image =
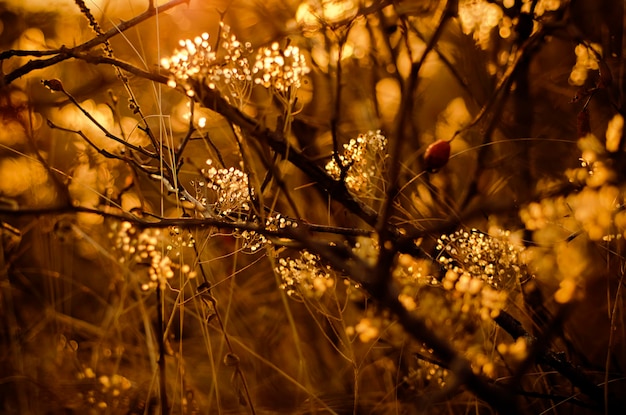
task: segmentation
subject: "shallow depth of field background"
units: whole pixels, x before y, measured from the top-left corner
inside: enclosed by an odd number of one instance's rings
[[[626,341],[624,300],[626,172],[624,150],[624,3],[619,0],[505,0],[413,1],[157,1],[155,12],[88,49],[79,46],[146,13],[148,0],[0,1],[0,224],[0,412],[8,414],[267,414],[279,413],[362,414],[489,414],[506,404],[528,414],[620,413],[626,406]],[[432,170],[432,144],[450,141],[450,155]],[[503,391],[502,399],[483,390]]]

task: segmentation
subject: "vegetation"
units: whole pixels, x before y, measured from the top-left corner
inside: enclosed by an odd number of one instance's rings
[[[0,410],[7,414],[168,414],[227,413],[414,414],[499,413],[503,414],[618,413],[626,412],[626,316],[624,293],[626,219],[624,2],[617,0],[403,0],[202,1],[194,0],[0,1],[0,224]]]

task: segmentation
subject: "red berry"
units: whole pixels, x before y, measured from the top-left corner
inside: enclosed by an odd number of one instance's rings
[[[424,161],[426,170],[433,173],[441,168],[446,165],[449,159],[451,146],[449,141],[440,139],[431,144],[426,150],[424,157]]]

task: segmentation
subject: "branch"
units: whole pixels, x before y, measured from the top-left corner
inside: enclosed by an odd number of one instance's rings
[[[537,352],[537,362],[548,365],[570,381],[573,385],[581,390],[586,395],[599,404],[605,404],[604,392],[603,388],[593,383],[581,368],[564,359],[562,354],[543,348]],[[509,314],[500,310],[500,314],[493,320],[516,340],[521,337],[525,338],[530,345],[534,344],[539,340],[525,330],[521,323]],[[618,412],[624,413],[626,410],[620,402],[614,402],[609,407]]]
[[[158,155],[138,146],[136,146],[129,142],[116,136],[110,132],[88,111],[69,93],[64,88],[61,82],[57,79],[50,80],[46,80],[42,81],[42,84],[54,92],[59,92],[65,95],[72,104],[78,108],[81,113],[108,138],[121,144],[146,156],[154,159],[158,158]],[[81,133],[79,133],[87,142],[101,152],[96,146],[92,143]],[[53,124],[50,120],[47,124],[52,128],[63,129]],[[65,130],[68,131],[77,132],[72,130]]]
[[[454,1],[448,1],[446,5],[437,27],[419,60],[412,63],[410,72],[401,99],[400,106],[389,147],[390,167],[388,177],[390,183],[385,195],[380,215],[375,226],[379,236],[379,241],[381,248],[377,266],[378,270],[377,274],[381,276],[388,275],[398,248],[396,244],[398,234],[390,233],[389,219],[392,214],[393,205],[400,191],[399,182],[403,144],[408,138],[406,134],[406,125],[413,107],[414,95],[418,82],[419,73],[428,56],[439,40],[446,24],[454,15]],[[380,279],[379,284],[386,285],[387,281]],[[406,50],[410,50],[409,44]]]
[[[256,223],[248,218],[248,220],[233,220],[225,217],[191,218],[184,217],[178,218],[168,218],[146,213],[142,213],[153,220],[127,212],[120,211],[116,212],[81,206],[64,205],[39,208],[13,208],[5,205],[0,207],[0,215],[13,216],[35,216],[56,215],[66,213],[87,213],[121,221],[127,221],[140,228],[166,228],[170,227],[197,228],[214,227],[220,229],[253,231],[269,237],[280,238],[287,238],[294,236],[284,229],[268,230],[264,225]],[[371,236],[371,231],[363,229],[322,225],[293,220],[299,228],[309,232],[341,235],[346,236]]]
[[[216,91],[206,88],[198,82],[191,80],[191,86],[195,92],[195,96],[202,105],[220,114],[231,122],[238,125],[249,135],[267,144],[276,152],[280,154],[287,154],[287,159],[306,174],[333,197],[343,203],[345,207],[358,216],[371,226],[374,226],[377,220],[377,212],[351,195],[343,182],[334,180],[321,168],[296,149],[291,147],[282,133],[270,130],[228,103]],[[286,151],[289,146],[289,151]]]
[[[280,154],[287,154],[287,160],[311,178],[314,183],[322,189],[332,198],[340,203],[374,229],[379,221],[377,212],[353,196],[342,181],[335,180],[331,177],[319,166],[295,148],[291,147],[286,151],[289,144],[282,133],[270,130],[228,103],[218,92],[205,87],[199,81],[189,80],[190,88],[195,92],[194,97],[203,106],[220,114],[231,122],[238,125],[250,136],[267,144],[276,152]],[[407,253],[417,258],[429,257],[414,243],[407,243],[402,246],[402,252]],[[387,223],[389,238],[400,239],[404,233],[397,226]]]
[[[445,340],[440,337],[427,325],[425,321],[407,310],[398,299],[400,292],[397,286],[390,282],[383,287],[377,282],[381,279],[375,266],[370,266],[357,256],[347,247],[343,245],[330,245],[311,238],[297,229],[294,233],[294,239],[301,239],[306,248],[319,255],[336,269],[342,270],[354,281],[362,285],[369,295],[396,316],[404,329],[415,339],[433,350],[433,354],[452,370],[460,383],[464,385],[479,398],[486,402],[499,413],[513,415],[523,413],[515,403],[515,399],[512,393],[506,388],[495,384],[489,379],[474,373],[468,360],[461,355]]]
[[[89,50],[95,46],[105,43],[111,38],[129,29],[158,14],[166,11],[184,3],[188,4],[189,0],[171,0],[171,1],[157,8],[150,7],[146,11],[127,21],[123,21],[103,34],[72,48],[68,48],[64,46],[55,51],[32,53],[35,51],[8,51],[0,54],[0,60],[6,59],[12,56],[40,56],[54,54],[55,56],[45,59],[32,60],[4,76],[0,82],[0,86],[6,86],[10,84],[15,80],[33,71],[46,68],[57,64],[73,57],[72,55]]]

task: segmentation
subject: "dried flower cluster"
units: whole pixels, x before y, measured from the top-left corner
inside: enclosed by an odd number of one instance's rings
[[[492,320],[505,308],[510,297],[506,291],[495,289],[482,279],[466,273],[460,275],[449,269],[441,282],[431,278],[421,276],[415,279],[403,278],[401,292],[397,298],[408,311],[420,316],[431,328],[435,329],[459,350],[463,350],[465,356],[471,363],[474,371],[493,377],[499,366],[493,356],[496,323]],[[427,361],[420,361],[417,370],[416,377],[411,377],[411,381],[418,385],[431,385],[430,380],[436,380],[438,384],[445,381],[445,373],[438,373],[437,366]],[[429,372],[431,377],[425,376]]]
[[[348,143],[343,145],[344,152],[331,159],[325,166],[326,171],[334,178],[338,180],[343,176],[346,186],[357,195],[366,198],[370,198],[376,196],[378,188],[377,182],[383,175],[385,160],[387,156],[386,151],[387,140],[380,130],[360,134],[357,138],[351,139]]]
[[[438,389],[444,387],[450,371],[431,361],[417,358],[418,365],[414,368],[410,368],[407,375],[404,377],[403,381],[408,385],[410,389],[417,391],[424,391],[430,386],[434,386]],[[427,351],[422,351],[422,354],[427,354]]]
[[[215,49],[209,44],[209,33],[204,33],[192,39],[183,40],[179,42],[180,49],[176,49],[171,57],[161,59],[161,66],[172,74],[172,78],[169,83],[172,88],[180,84],[185,88],[190,96],[195,94],[188,82],[191,79],[197,80],[210,89],[217,89],[223,97],[240,108],[247,102],[251,91],[252,79],[248,56],[252,54],[252,47],[249,42],[241,43],[231,31],[229,26],[220,21],[220,38]]]
[[[570,182],[583,188],[578,192],[570,194],[565,197],[545,198],[540,202],[531,203],[519,212],[528,229],[533,230],[543,229],[552,224],[566,225],[573,232],[582,228],[590,239],[596,241],[611,239],[615,237],[622,237],[626,227],[626,214],[623,209],[625,189],[617,185],[618,172],[614,168],[610,153],[606,148],[595,136],[590,134],[579,139],[578,144],[582,154],[580,167],[568,170],[566,174]],[[621,131],[607,131],[607,138],[613,135],[621,135]],[[611,140],[607,139],[606,145],[614,145]]]
[[[116,250],[120,251],[119,263],[128,268],[129,271],[134,271],[136,266],[141,265],[143,269],[147,265],[147,278],[138,278],[141,289],[145,291],[153,289],[160,285],[163,289],[168,281],[176,275],[174,271],[178,270],[188,278],[195,278],[196,274],[188,264],[179,265],[172,260],[169,255],[176,248],[174,243],[179,242],[181,247],[190,246],[194,241],[183,241],[182,238],[176,238],[179,234],[174,228],[171,235],[167,235],[159,229],[145,229],[140,231],[129,222],[123,222],[119,225],[116,221],[112,226],[112,231],[109,235]]]
[[[591,133],[578,139],[578,146],[581,151],[580,166],[567,171],[566,175],[570,183],[578,187],[578,191],[567,194],[543,199],[539,202],[532,203],[520,210],[520,216],[528,229],[534,232],[533,239],[541,246],[551,246],[551,250],[535,248],[531,251],[536,253],[536,268],[559,281],[559,288],[554,294],[554,299],[559,303],[566,303],[579,299],[583,295],[588,276],[593,275],[594,269],[588,258],[591,256],[586,241],[610,243],[615,240],[622,240],[626,235],[626,212],[623,207],[626,200],[626,187],[622,185],[621,172],[615,168],[614,153],[620,149],[623,132],[623,118],[618,114],[609,122],[604,144]]]
[[[355,326],[350,326],[346,328],[346,333],[348,336],[352,336],[356,335],[361,342],[366,343],[376,340],[380,338],[381,332],[380,326],[382,322],[380,318],[363,317]]]
[[[348,21],[355,18],[358,12],[359,2],[354,0],[308,0],[300,3],[296,15],[296,20],[307,30],[313,30],[320,29],[324,23],[331,25]]]
[[[601,44],[593,43],[589,45],[579,44],[575,47],[576,62],[569,76],[569,84],[577,86],[582,86],[585,82],[588,76],[588,72],[591,70],[598,70],[599,66],[598,57],[602,51]]]
[[[377,237],[373,236],[372,237],[360,236],[355,243],[352,251],[365,262],[372,266],[374,266],[378,260],[380,249]]]
[[[472,34],[477,43],[484,49],[487,49],[494,28],[498,27],[498,34],[501,38],[506,39],[510,37],[513,31],[515,25],[519,24],[519,17],[511,18],[504,13],[504,10],[519,6],[519,11],[527,16],[531,14],[537,18],[539,18],[547,12],[558,10],[561,6],[561,0],[541,0],[537,1],[527,0],[518,1],[510,0],[505,0],[498,3],[485,0],[461,0],[459,3],[459,16],[463,29],[466,34]],[[533,32],[532,21],[528,32]]]
[[[266,246],[271,244],[271,241],[264,235],[254,231],[244,230],[236,234],[239,237],[243,240],[243,249],[244,249],[250,252],[255,252]],[[273,214],[275,215],[268,216],[265,221],[265,229],[268,231],[276,231],[288,228],[294,228],[298,226],[297,222],[278,214]]]
[[[474,313],[480,316],[484,320],[488,320],[497,317],[502,309],[505,307],[508,296],[507,292],[498,290],[486,284],[485,279],[471,274],[467,272],[460,274],[453,270],[448,270],[443,280],[442,285],[445,289],[453,293],[453,295],[462,298],[462,304],[461,311],[464,313]]]
[[[431,273],[429,260],[417,259],[408,254],[399,254],[397,259],[396,266],[393,271],[393,275],[394,279],[404,286],[412,286],[419,287],[425,285],[438,285],[439,282]]]
[[[108,411],[124,408],[128,405],[128,395],[133,386],[130,380],[125,377],[118,374],[114,374],[110,376],[104,375],[98,376],[92,367],[83,367],[76,375],[78,381],[84,385],[84,390],[77,395],[82,400],[96,413],[105,413]]]
[[[511,235],[509,231],[502,231],[495,237],[473,229],[470,231],[460,230],[450,235],[443,235],[439,238],[437,248],[440,253],[438,260],[449,272],[458,276],[454,280],[459,287],[463,287],[463,291],[480,291],[481,287],[476,289],[470,288],[485,283],[497,290],[510,290],[516,286],[519,281],[523,281],[529,278],[527,270],[521,259],[523,247],[513,245],[509,239]],[[444,282],[444,288],[452,288]]]
[[[303,78],[310,70],[304,57],[297,46],[290,45],[284,48],[280,47],[279,43],[275,42],[269,47],[263,47],[258,50],[253,71],[255,75],[255,83],[261,85],[275,93],[279,97],[283,97],[285,106],[291,106],[295,99],[295,91],[301,86]]]
[[[169,83],[172,88],[180,84],[186,89],[188,95],[192,96],[196,93],[190,83],[191,79],[209,88],[218,90],[225,99],[241,109],[248,101],[253,83],[269,89],[289,107],[294,103],[297,89],[301,86],[303,78],[310,70],[303,55],[297,46],[290,45],[282,49],[276,41],[269,47],[258,48],[254,65],[249,64],[253,52],[252,45],[248,42],[242,43],[232,34],[229,26],[220,21],[220,37],[218,45],[215,49],[210,45],[208,32],[193,39],[179,41],[180,49],[175,50],[172,56],[161,60],[161,66],[171,73],[172,78]]]
[[[482,0],[468,0],[459,2],[459,16],[463,29],[466,34],[473,33],[474,38],[481,47],[486,49],[491,36],[491,32],[493,28],[499,25],[509,28],[512,25],[510,19],[503,19],[503,14],[502,10],[498,5]],[[505,34],[504,38],[510,36],[510,28]]]
[[[329,267],[322,265],[319,256],[303,250],[298,258],[279,258],[275,271],[280,277],[283,282],[280,287],[285,290],[288,295],[295,298],[309,297],[318,298],[322,295],[330,288],[334,286],[335,280],[331,274]]]
[[[218,215],[226,216],[236,213],[243,213],[248,212],[250,208],[251,196],[253,192],[249,184],[248,175],[244,172],[233,167],[228,168],[217,168],[213,166],[213,161],[209,158],[206,162],[208,167],[201,170],[205,180],[199,180],[191,183],[195,187],[197,199],[205,206],[211,206]]]
[[[235,236],[240,237],[242,241],[242,247],[245,251],[253,253],[258,251],[270,243],[270,242],[264,235],[254,231],[243,230],[239,232],[235,232]]]

